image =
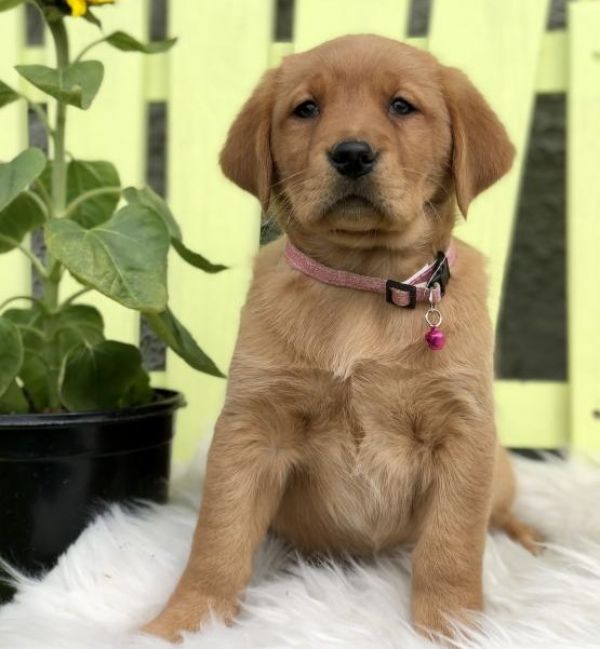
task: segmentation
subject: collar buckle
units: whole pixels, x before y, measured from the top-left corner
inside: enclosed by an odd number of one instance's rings
[[[441,293],[443,296],[445,294],[446,286],[451,276],[448,259],[445,253],[440,250],[437,254],[434,270],[426,285],[429,290],[437,283],[439,284]]]
[[[385,289],[386,301],[391,304],[405,308],[415,309],[417,302],[417,286],[400,282],[391,279],[387,279]],[[409,294],[409,303],[405,305],[398,305],[393,299],[393,295],[392,288]]]

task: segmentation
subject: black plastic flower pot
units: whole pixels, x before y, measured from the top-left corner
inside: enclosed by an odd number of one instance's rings
[[[172,439],[176,410],[184,404],[180,393],[164,390],[155,390],[154,400],[150,404],[120,411],[29,415],[0,416],[0,558],[31,575],[52,567],[57,559],[78,536],[90,521],[107,503],[144,500],[162,503],[167,501]],[[5,582],[0,568],[0,602],[9,600],[13,594],[13,588]]]

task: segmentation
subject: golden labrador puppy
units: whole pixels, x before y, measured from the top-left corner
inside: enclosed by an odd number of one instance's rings
[[[257,196],[285,231],[285,236],[263,248],[258,255],[231,368],[225,405],[218,420],[209,456],[202,505],[189,563],[165,610],[144,630],[175,640],[181,630],[196,630],[214,614],[229,623],[252,573],[254,553],[269,529],[305,553],[347,553],[362,557],[403,544],[412,546],[412,607],[414,623],[422,631],[449,633],[448,619],[467,620],[469,611],[482,609],[482,557],[488,525],[502,528],[534,552],[536,533],[513,516],[514,483],[508,456],[496,441],[493,399],[493,332],[487,312],[484,260],[476,250],[452,237],[457,205],[464,216],[472,200],[509,170],[515,153],[498,118],[462,72],[439,64],[431,55],[403,44],[376,36],[347,36],[285,59],[280,68],[268,71],[232,126],[220,160],[224,172],[234,183]]]

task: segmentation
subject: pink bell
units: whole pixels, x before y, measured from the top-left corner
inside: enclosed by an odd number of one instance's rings
[[[440,350],[444,347],[445,343],[445,336],[443,332],[436,326],[432,326],[425,336],[425,340],[427,344],[430,349],[435,351]]]

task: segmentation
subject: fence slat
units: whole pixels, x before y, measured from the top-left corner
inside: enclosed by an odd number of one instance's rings
[[[600,459],[600,347],[598,343],[598,324],[600,320],[600,306],[596,281],[598,274],[598,248],[600,241],[600,52],[600,2],[592,0],[584,3],[569,3],[570,47],[570,83],[568,99],[568,264],[570,417],[573,449]]]
[[[410,0],[297,0],[296,5],[294,25],[295,51],[302,51],[332,38],[346,34],[371,33],[403,40],[406,30]]]
[[[542,40],[541,49],[538,64],[536,83],[536,89],[538,93],[558,93],[567,91],[568,81],[568,39],[566,31],[550,31],[545,34]]]
[[[497,425],[503,444],[512,448],[558,449],[567,447],[569,442],[568,429],[568,420],[569,386],[565,383],[546,381],[497,380],[495,384],[496,400],[498,404],[497,413]]]
[[[171,2],[171,33],[181,38],[171,54],[169,122],[169,197],[174,212],[181,224],[187,245],[207,255],[211,260],[227,264],[231,269],[217,275],[208,275],[184,265],[179,259],[171,257],[170,290],[172,309],[223,370],[227,370],[238,328],[239,312],[244,300],[250,276],[251,260],[258,246],[259,230],[259,208],[256,200],[234,187],[222,176],[218,167],[218,155],[230,123],[268,63],[272,24],[272,3],[266,0],[222,0],[218,2]],[[200,433],[214,422],[223,398],[226,384],[224,380],[201,375],[187,366],[171,352],[168,357],[167,374],[170,386],[185,391],[190,406],[180,414],[176,454],[180,457],[194,450]]]
[[[2,14],[0,22],[0,43],[2,43],[2,56],[0,56],[0,79],[14,88],[18,88],[18,78],[12,67],[18,62],[23,60],[23,54],[24,14],[23,9],[19,8]],[[27,145],[26,107],[22,101],[2,109],[0,113],[0,161],[8,161]],[[30,293],[30,268],[26,257],[16,250],[9,253],[0,255],[0,303],[13,295]]]
[[[70,108],[68,118],[67,149],[77,158],[92,160],[109,160],[117,166],[124,186],[144,184],[145,131],[144,78],[144,63],[142,55],[134,53],[122,53],[104,44],[91,51],[87,58],[102,60],[105,66],[105,76],[102,88],[89,112]],[[144,41],[147,34],[147,22],[148,0],[134,2],[124,2],[114,6],[100,7],[96,13],[101,19],[106,33],[121,29]],[[139,317],[137,313],[123,307],[100,295],[85,296],[85,300],[95,304],[102,311],[105,321],[107,337],[135,344],[139,341]],[[72,46],[72,58],[86,44],[100,37],[97,29],[83,20],[68,20],[68,25]],[[63,294],[76,290],[79,285],[70,279],[65,282]],[[50,65],[54,65],[50,52]]]

